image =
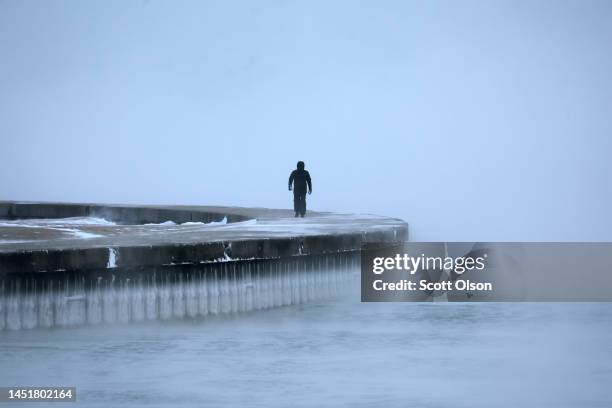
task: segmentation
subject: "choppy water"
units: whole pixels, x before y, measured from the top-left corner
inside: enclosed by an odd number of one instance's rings
[[[360,304],[354,295],[349,299],[204,319],[65,329],[40,329],[0,333],[0,385],[53,385],[76,386],[79,403],[65,406],[110,407],[155,407],[168,406],[191,407],[288,407],[352,406],[356,407],[610,407],[612,395],[612,304],[416,304]]]

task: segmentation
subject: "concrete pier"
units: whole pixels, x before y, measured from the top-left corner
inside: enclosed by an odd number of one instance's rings
[[[408,239],[408,225],[400,220],[381,216],[323,213],[309,213],[307,218],[295,219],[290,211],[255,208],[200,206],[150,206],[9,202],[0,202],[0,329],[18,329],[193,317],[247,311],[306,302],[338,294],[359,268],[359,252],[363,243],[393,244]]]

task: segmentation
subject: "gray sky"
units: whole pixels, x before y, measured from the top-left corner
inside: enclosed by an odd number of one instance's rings
[[[612,240],[612,163],[612,1],[255,1],[0,1],[0,199],[143,203],[216,204],[291,208],[293,199],[286,186],[288,176],[298,160],[304,160],[315,185],[308,204],[312,209],[351,212],[368,212],[401,217],[410,223],[415,240]]]

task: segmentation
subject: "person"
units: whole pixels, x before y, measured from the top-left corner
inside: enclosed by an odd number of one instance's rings
[[[297,169],[293,170],[290,175],[288,185],[290,192],[292,188],[293,183],[294,205],[295,217],[299,216],[304,217],[306,212],[306,190],[310,195],[312,192],[312,184],[309,172],[305,170],[305,165],[303,161],[299,161],[297,164]]]

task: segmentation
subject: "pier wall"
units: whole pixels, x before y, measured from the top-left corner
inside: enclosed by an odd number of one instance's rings
[[[55,227],[0,227],[0,238],[20,234],[31,240],[0,240],[0,330],[12,330],[192,318],[251,311],[304,303],[341,295],[358,279],[361,246],[366,242],[388,245],[407,239],[407,225],[401,221],[382,217],[366,217],[312,213],[306,221],[289,219],[285,210],[253,209],[226,207],[147,207],[84,204],[10,203],[0,203],[0,220],[29,220],[45,218],[96,217],[115,222],[113,226],[83,227],[94,239],[77,239],[69,235],[57,237]],[[227,225],[206,225],[226,219]],[[170,221],[177,225],[159,225]]]

